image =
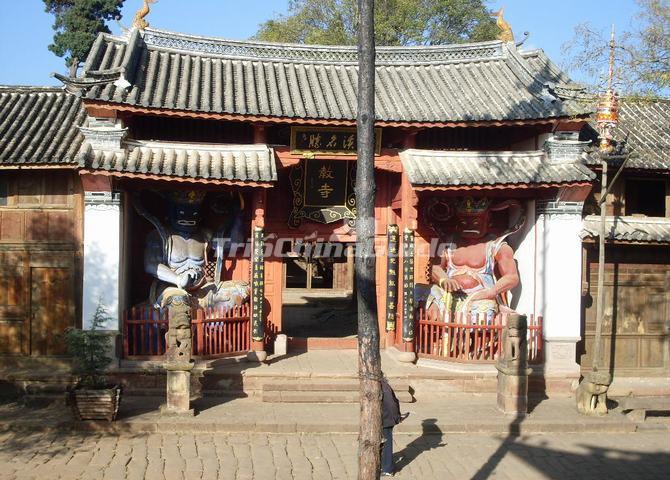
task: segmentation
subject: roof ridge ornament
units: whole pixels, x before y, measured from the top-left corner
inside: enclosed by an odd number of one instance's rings
[[[157,2],[159,0],[143,0],[143,5],[136,13],[132,25],[132,27],[140,30],[144,30],[149,27],[149,23],[144,19],[150,12],[150,5]]]
[[[615,59],[615,34],[614,25],[612,25],[611,39],[609,43],[610,51],[609,61],[608,84],[607,90],[600,100],[598,104],[596,116],[596,122],[601,138],[599,148],[600,152],[608,154],[613,152],[614,148],[612,142],[614,137],[613,133],[618,123],[618,97],[613,88],[614,67]]]
[[[502,7],[496,12],[491,12],[491,16],[496,17],[496,25],[500,28],[500,32],[496,38],[504,42],[514,42],[514,35],[511,26],[503,17],[504,11],[504,7]]]

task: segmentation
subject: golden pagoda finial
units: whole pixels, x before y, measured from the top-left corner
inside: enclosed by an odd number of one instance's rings
[[[496,23],[500,30],[500,32],[497,37],[497,39],[506,42],[514,42],[514,37],[511,25],[503,18],[504,10],[502,6],[498,12],[492,12],[490,16],[496,17]]]
[[[143,0],[143,5],[136,13],[133,22],[132,27],[138,29],[143,30],[149,27],[149,23],[144,19],[150,12],[150,5],[158,1],[156,0]]]
[[[611,39],[609,43],[610,51],[609,60],[608,83],[607,90],[598,105],[596,116],[596,121],[601,138],[599,147],[601,152],[608,153],[612,151],[613,132],[618,122],[618,98],[613,88],[614,67],[615,59],[615,34],[614,25],[612,25]]]

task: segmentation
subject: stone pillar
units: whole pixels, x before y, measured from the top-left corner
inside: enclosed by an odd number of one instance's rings
[[[498,371],[497,382],[497,408],[505,414],[524,415],[527,413],[528,383],[528,377],[531,371],[528,367],[527,334],[527,316],[516,314],[509,314],[503,333],[503,346],[502,353],[496,363],[496,367]]]
[[[263,362],[268,357],[264,347],[265,331],[265,289],[264,260],[264,236],[262,227],[255,227],[253,233],[252,255],[251,302],[251,313],[252,349],[247,355],[247,360],[252,361]]]
[[[402,332],[403,350],[398,356],[398,360],[404,362],[412,362],[416,359],[414,337],[414,299],[415,279],[414,275],[415,247],[414,231],[408,228],[403,231],[403,255],[402,259],[403,273],[403,311]]]
[[[581,290],[582,246],[579,234],[582,227],[582,202],[537,202],[537,312],[544,317],[545,363],[545,379],[552,377],[560,377],[576,383],[580,375],[580,368],[576,360],[576,345],[581,339]]]
[[[162,409],[163,413],[172,414],[193,415],[194,411],[190,406],[190,383],[191,371],[194,365],[192,358],[191,308],[188,294],[184,291],[183,294],[174,294],[167,299],[166,304],[169,314],[169,323],[166,341],[167,347],[165,367],[167,371],[167,381],[166,404]]]

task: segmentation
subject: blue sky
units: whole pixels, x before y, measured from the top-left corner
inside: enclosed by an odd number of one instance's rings
[[[505,17],[512,26],[517,38],[522,38],[522,31],[529,31],[531,35],[526,44],[527,48],[540,47],[557,63],[563,63],[561,46],[573,36],[574,26],[587,21],[599,29],[607,32],[613,22],[619,31],[629,29],[637,9],[636,0],[495,0],[488,3],[492,10],[496,10],[501,6],[505,6]],[[51,71],[65,72],[64,61],[47,50],[53,34],[51,27],[54,18],[44,12],[42,0],[1,0],[2,12],[0,20],[0,85],[58,85],[57,81],[50,77]],[[148,19],[153,27],[180,32],[215,36],[232,39],[247,39],[255,33],[259,24],[279,13],[285,13],[289,0],[160,0],[154,6]],[[141,0],[126,0],[121,23],[127,25],[131,23],[134,13],[141,4]],[[116,34],[119,29],[115,23],[111,27]]]

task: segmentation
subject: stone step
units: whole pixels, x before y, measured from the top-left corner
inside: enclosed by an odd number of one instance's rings
[[[353,391],[357,392],[359,389],[359,383],[356,381],[339,381],[317,380],[300,380],[292,381],[269,382],[262,385],[263,392],[274,391]],[[402,391],[409,391],[411,387],[408,383],[390,382],[391,387],[397,392]]]
[[[355,403],[359,401],[359,382],[349,379],[336,380],[320,379],[288,380],[281,381],[272,381],[265,383],[261,386],[261,398],[263,402],[280,403]],[[407,403],[412,403],[414,399],[412,394],[413,390],[407,382],[390,382],[400,402]]]
[[[355,391],[263,391],[261,398],[263,402],[272,403],[358,403],[359,399],[359,392]],[[409,391],[396,391],[396,395],[400,403],[413,403],[413,397]]]

